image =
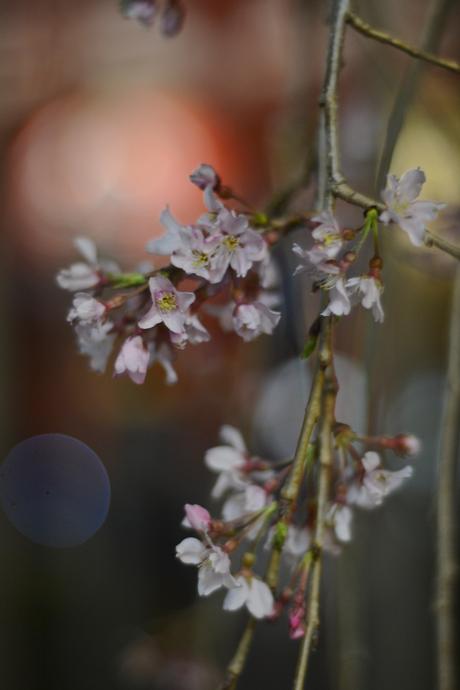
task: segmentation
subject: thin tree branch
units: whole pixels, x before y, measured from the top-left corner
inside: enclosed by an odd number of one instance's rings
[[[319,627],[320,620],[319,616],[320,588],[325,527],[325,522],[330,489],[331,471],[333,460],[333,436],[332,431],[335,418],[335,406],[338,389],[333,363],[332,332],[332,317],[328,317],[324,330],[322,345],[320,352],[320,366],[325,368],[325,385],[323,395],[320,433],[319,437],[320,449],[319,485],[318,490],[315,533],[313,547],[312,583],[308,598],[309,602],[306,613],[306,630],[303,638],[294,681],[293,690],[303,690],[311,649]]]
[[[434,234],[429,230],[426,230],[424,240],[426,247],[435,247],[457,259],[460,260],[460,246],[457,246],[438,236]]]
[[[345,180],[344,180],[332,187],[332,191],[335,197],[339,198],[351,204],[367,210],[375,208],[382,213],[385,209],[385,205],[381,202],[378,201],[351,188]]]
[[[457,690],[457,667],[455,597],[457,578],[456,537],[456,508],[457,462],[460,446],[460,266],[456,273],[451,310],[451,320],[448,361],[447,388],[443,414],[439,455],[438,501],[437,508],[437,573],[436,596],[437,623],[438,677],[439,690]]]
[[[399,135],[402,129],[409,106],[412,101],[425,64],[421,61],[417,61],[409,67],[403,78],[395,99],[391,113],[389,117],[386,136],[381,155],[376,178],[376,189],[379,190],[383,188]],[[421,50],[432,53],[437,51],[442,36],[449,12],[454,0],[433,0],[425,24],[421,44]]]
[[[374,208],[381,212],[385,209],[384,204],[351,188],[346,182],[342,182],[333,187],[333,192],[334,196],[343,200],[351,204],[367,210]],[[429,247],[435,247],[460,261],[460,246],[454,244],[435,234],[430,230],[426,229],[424,237],[425,246]]]
[[[288,509],[291,510],[298,494],[304,471],[304,465],[308,447],[314,428],[319,418],[320,412],[321,395],[324,383],[324,368],[318,367],[315,377],[305,413],[301,431],[297,445],[293,466],[289,479],[281,494],[282,499],[288,504]]]
[[[248,621],[245,628],[234,656],[228,667],[226,678],[218,690],[235,690],[239,679],[247,659],[254,635],[256,623],[257,621],[251,616]]]
[[[338,183],[342,181],[340,170],[337,118],[337,105],[338,80],[342,61],[342,53],[347,14],[349,10],[349,0],[336,0],[332,22],[327,57],[326,70],[320,102],[320,107],[324,111],[325,141],[328,179],[329,184]]]
[[[436,56],[429,52],[417,48],[383,31],[374,28],[354,13],[349,12],[347,18],[347,23],[349,24],[360,33],[379,42],[389,45],[415,58],[420,59],[455,73],[460,74],[460,64],[453,60]]]
[[[308,608],[308,619],[307,628],[303,637],[294,680],[293,690],[303,690],[308,664],[308,662],[319,624],[319,604],[321,571],[321,557],[314,561],[312,568],[312,581],[309,599],[310,601]]]

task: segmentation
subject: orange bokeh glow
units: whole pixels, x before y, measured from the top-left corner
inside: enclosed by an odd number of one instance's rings
[[[23,250],[44,256],[68,253],[73,234],[90,235],[111,254],[136,259],[143,258],[143,246],[148,239],[161,233],[159,214],[168,202],[180,221],[191,222],[203,209],[200,192],[188,181],[188,175],[201,161],[214,165],[229,183],[239,186],[249,174],[244,147],[238,146],[230,125],[205,108],[168,94],[141,90],[107,95],[81,94],[60,98],[46,105],[33,115],[15,138],[10,151],[9,180],[12,218],[16,237]]]

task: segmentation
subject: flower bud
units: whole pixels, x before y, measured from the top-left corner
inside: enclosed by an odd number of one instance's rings
[[[143,25],[148,27],[152,25],[156,15],[157,9],[155,0],[123,0],[121,4],[121,10],[123,15],[127,18],[136,20]]]
[[[243,557],[242,560],[242,564],[243,568],[250,570],[251,570],[255,562],[256,558],[254,553],[250,552],[246,552]]]
[[[394,438],[395,444],[394,448],[395,452],[405,456],[414,456],[419,454],[421,450],[421,441],[415,436],[411,434],[400,434]]]
[[[211,523],[211,517],[208,511],[203,507],[197,504],[185,504],[184,508],[186,517],[192,528],[198,531],[202,532],[207,531]]]
[[[182,28],[185,17],[185,10],[180,0],[169,0],[161,16],[161,31],[164,36],[169,38],[177,35]]]
[[[375,270],[376,269],[381,270],[383,267],[383,261],[381,257],[379,256],[375,256],[370,260],[369,265],[371,270]]]
[[[344,241],[349,241],[353,240],[356,236],[356,231],[353,229],[349,228],[345,228],[342,232],[342,237]]]
[[[191,173],[189,177],[191,182],[196,185],[199,189],[204,190],[210,185],[214,190],[218,188],[220,184],[220,179],[213,167],[208,164],[202,164]]]

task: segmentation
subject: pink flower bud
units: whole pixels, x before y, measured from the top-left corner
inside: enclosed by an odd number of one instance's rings
[[[215,189],[220,185],[220,181],[219,177],[214,169],[211,165],[207,164],[201,164],[198,168],[191,173],[190,178],[191,182],[196,185],[199,189],[204,190],[209,186],[213,189]]]
[[[305,633],[304,621],[305,611],[303,606],[299,606],[290,612],[289,619],[289,634],[290,638],[294,640],[303,637]]]
[[[206,509],[201,506],[197,504],[187,504],[184,506],[186,517],[192,528],[200,532],[204,532],[208,530],[210,526],[211,522],[211,518],[210,514]]]

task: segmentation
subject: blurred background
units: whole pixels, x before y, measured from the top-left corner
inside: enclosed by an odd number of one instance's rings
[[[261,210],[277,194],[304,180],[291,202],[292,210],[311,210],[316,182],[311,170],[327,35],[328,3],[304,0],[183,0],[187,13],[182,33],[171,39],[122,16],[115,0],[20,0],[0,3],[0,119],[2,219],[0,262],[1,438],[2,459],[20,440],[55,431],[82,440],[99,455],[112,485],[109,516],[94,536],[81,545],[59,549],[30,542],[0,514],[0,680],[10,690],[210,690],[216,686],[244,625],[244,615],[221,612],[221,594],[197,601],[195,572],[174,560],[174,546],[185,535],[180,527],[184,502],[207,504],[213,479],[203,467],[203,451],[216,444],[222,422],[240,427],[253,451],[274,459],[287,458],[295,444],[311,374],[297,358],[318,305],[306,279],[292,277],[291,237],[276,251],[284,295],[283,318],[275,336],[248,344],[214,329],[211,342],[178,354],[179,384],[169,388],[156,368],[142,387],[91,372],[76,350],[72,330],[65,321],[70,296],[56,288],[55,273],[75,259],[72,236],[85,233],[128,270],[146,257],[144,243],[161,232],[158,217],[167,202],[182,223],[193,221],[202,210],[201,194],[188,181],[188,175],[200,162],[212,163],[225,181]],[[444,390],[453,260],[411,246],[403,233],[390,229],[384,237],[385,324],[377,327],[359,308],[338,329],[339,415],[359,429],[385,433],[409,431],[420,436],[424,450],[416,462],[414,479],[379,511],[357,515],[354,540],[339,559],[328,562],[324,579],[323,626],[308,685],[319,690],[431,690],[434,686],[434,496],[439,425]],[[380,190],[376,171],[392,131],[387,125],[399,91],[412,65],[410,58],[348,31],[340,90],[340,128],[343,168],[353,186],[374,196]],[[390,169],[397,174],[421,165],[428,177],[423,197],[450,204],[434,229],[458,242],[460,122],[458,77],[428,65],[419,73],[416,92],[406,105]],[[285,623],[261,627],[241,689],[289,687],[299,644],[288,639]],[[432,5],[425,0],[362,1],[363,18],[417,45]],[[436,51],[458,60],[459,1],[444,2],[443,28]],[[362,217],[358,210],[338,205],[341,223],[357,226]]]

